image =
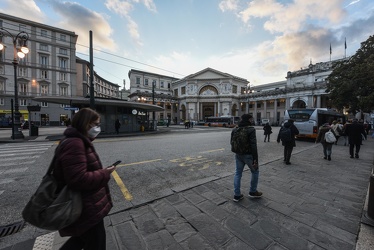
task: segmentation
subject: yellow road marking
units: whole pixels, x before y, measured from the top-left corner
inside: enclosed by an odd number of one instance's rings
[[[113,170],[112,175],[117,184],[120,188],[120,189],[126,200],[130,201],[134,198],[132,196],[126,187],[116,171],[114,171]]]
[[[226,149],[223,148],[219,148],[221,149],[218,149],[206,151],[200,152],[202,153],[206,153],[219,151],[223,151]]]

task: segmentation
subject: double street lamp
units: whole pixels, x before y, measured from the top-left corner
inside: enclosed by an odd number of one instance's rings
[[[27,47],[27,42],[29,38],[29,34],[24,31],[19,32],[17,35],[14,35],[4,28],[0,28],[0,51],[4,49],[2,38],[7,36],[11,38],[13,42],[13,49],[14,49],[13,53],[14,55],[12,63],[14,67],[14,112],[11,116],[15,119],[12,122],[12,139],[23,139],[24,136],[21,130],[20,117],[18,95],[17,71],[18,62],[18,58],[24,58],[29,51]],[[16,47],[19,45],[19,48]]]

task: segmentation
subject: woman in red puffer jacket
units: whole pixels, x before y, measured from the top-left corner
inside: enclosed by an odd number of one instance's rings
[[[106,249],[106,237],[103,219],[109,212],[112,207],[112,202],[108,185],[111,173],[115,170],[115,166],[103,168],[101,162],[92,142],[100,132],[100,115],[96,112],[88,108],[84,108],[75,114],[72,120],[71,126],[66,129],[64,133],[65,137],[62,141],[56,153],[57,157],[57,162],[54,171],[54,175],[57,180],[67,184],[69,188],[80,191],[82,195],[83,207],[81,215],[76,222],[58,231],[61,236],[72,236],[60,249],[66,250],[83,249],[102,250]]]

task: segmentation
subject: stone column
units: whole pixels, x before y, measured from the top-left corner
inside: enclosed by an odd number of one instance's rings
[[[321,95],[317,95],[317,99],[316,108],[320,108],[321,106]]]

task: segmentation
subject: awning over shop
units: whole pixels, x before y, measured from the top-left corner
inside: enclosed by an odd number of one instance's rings
[[[139,109],[150,112],[156,111],[162,111],[165,109],[161,107],[156,105],[154,105],[145,103],[135,102],[128,101],[120,99],[114,99],[96,98],[95,96],[95,105],[110,106],[125,107]],[[40,96],[38,97],[34,97],[33,100],[39,102],[45,102],[52,103],[69,105],[73,107],[76,105],[81,105],[90,106],[90,98],[80,97],[53,96]]]
[[[11,110],[0,110],[0,114],[11,114]],[[19,112],[22,114],[28,114],[28,110],[24,110],[20,109]]]

